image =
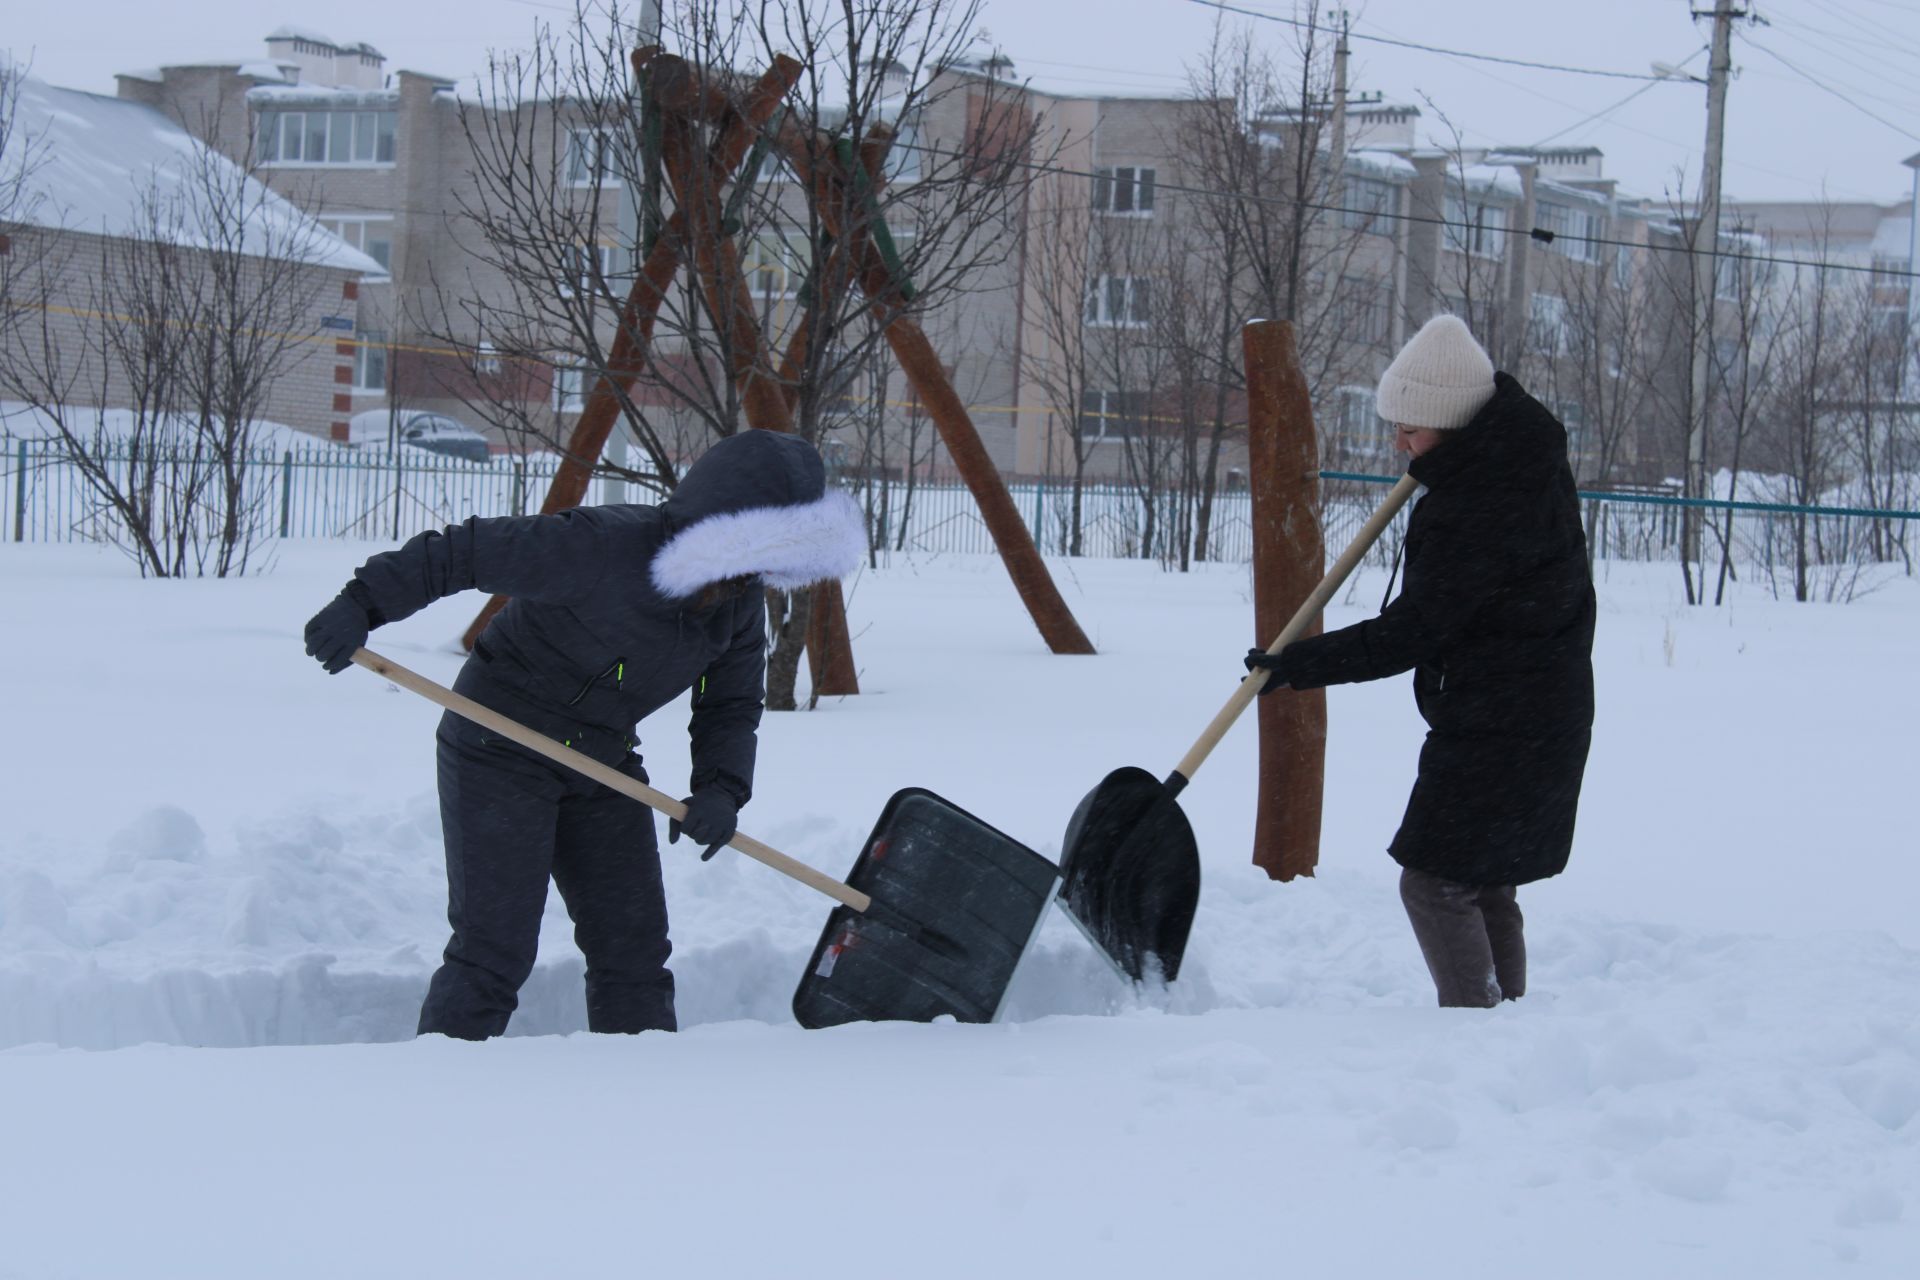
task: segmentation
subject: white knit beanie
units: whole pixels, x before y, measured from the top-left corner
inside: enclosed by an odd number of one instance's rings
[[[1448,313],[1434,316],[1401,348],[1380,380],[1376,405],[1378,416],[1391,423],[1439,429],[1455,429],[1466,426],[1494,394],[1494,364],[1461,319]]]

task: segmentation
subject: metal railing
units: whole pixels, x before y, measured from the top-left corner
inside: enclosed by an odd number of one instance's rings
[[[479,463],[413,449],[356,449],[317,444],[249,453],[243,502],[263,538],[353,538],[392,542],[464,519],[537,512],[560,465],[556,455],[504,455]],[[1678,562],[1684,508],[1704,508],[1715,564],[1723,545],[1736,566],[1821,579],[1811,587],[1831,599],[1849,577],[1879,564],[1913,573],[1911,534],[1920,512],[1866,507],[1687,499],[1669,494],[1582,492],[1588,535],[1596,561]],[[111,540],[114,516],[58,439],[7,440],[0,486],[0,536],[15,543]],[[960,484],[857,479],[847,483],[867,513],[875,549],[921,553],[989,553],[994,546],[971,494]],[[1194,546],[1199,514],[1175,492],[1145,496],[1132,485],[1085,484],[1080,491],[1080,553],[1088,557],[1178,560],[1179,545]],[[1346,545],[1396,477],[1327,470],[1322,473],[1320,520],[1330,555]],[[1011,483],[1010,494],[1044,554],[1069,553],[1074,490],[1062,481]],[[1215,493],[1207,522],[1207,560],[1244,564],[1251,556],[1251,499],[1243,488]],[[601,480],[588,495],[593,502],[653,501],[657,495],[617,480]],[[111,445],[93,459],[111,475],[125,474],[135,461]],[[1405,513],[1371,556],[1385,564],[1397,553]]]

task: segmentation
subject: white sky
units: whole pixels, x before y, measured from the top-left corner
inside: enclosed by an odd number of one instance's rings
[[[1730,196],[1895,200],[1910,193],[1912,176],[1900,161],[1920,151],[1920,0],[1750,0],[1771,26],[1740,28],[1728,112],[1726,187]],[[112,93],[114,72],[181,61],[260,56],[266,32],[285,22],[310,27],[343,42],[367,40],[389,56],[389,65],[461,77],[480,68],[488,49],[525,44],[538,21],[564,19],[567,0],[461,0],[456,8],[388,0],[337,0],[311,7],[243,0],[92,0],[80,22],[74,10],[51,4],[13,5],[0,41],[54,84]],[[1704,87],[1683,83],[1658,84],[1603,119],[1588,121],[1643,83],[1494,65],[1356,40],[1353,88],[1417,104],[1422,90],[1452,119],[1469,142],[1593,144],[1606,151],[1606,171],[1636,192],[1657,195],[1673,187],[1676,170],[1696,171],[1704,132]],[[1688,17],[1708,0],[1352,0],[1353,32],[1543,62],[1642,73],[1656,60],[1677,64],[1706,44],[1707,26]],[[1025,77],[1071,92],[1179,92],[1187,66],[1205,47],[1216,12],[1186,0],[988,0],[983,24]],[[1759,50],[1764,46],[1859,105],[1848,105]],[[1291,0],[1233,0],[1240,7],[1290,16]],[[1277,43],[1290,39],[1291,28],[1260,21],[1256,27]],[[1703,52],[1688,67],[1705,68]]]

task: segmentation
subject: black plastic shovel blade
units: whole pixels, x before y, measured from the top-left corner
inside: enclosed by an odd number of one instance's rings
[[[1071,819],[1063,844],[1061,901],[1078,924],[1124,974],[1137,983],[1153,977],[1170,983],[1178,976],[1201,890],[1196,837],[1171,787],[1143,769],[1128,767],[1111,772],[1084,798]]]
[[[863,914],[842,905],[831,914],[793,998],[794,1016],[803,1027],[820,1028],[867,1020],[930,1021],[944,1014],[971,1024],[991,1021],[1057,887],[1059,871],[1052,862],[929,791],[907,788],[891,796],[846,881],[874,899],[874,909]]]

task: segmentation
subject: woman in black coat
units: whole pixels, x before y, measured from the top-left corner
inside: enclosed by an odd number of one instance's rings
[[[828,486],[818,450],[798,437],[751,430],[723,439],[694,463],[665,503],[581,508],[550,515],[470,520],[371,558],[306,628],[307,651],[333,673],[345,669],[371,628],[406,617],[439,598],[470,589],[512,597],[481,634],[455,683],[455,690],[644,782],[636,722],[690,691],[691,772],[686,816],[669,827],[713,852],[733,836],[737,811],[751,795],[764,685],[766,622],[762,584],[792,590],[851,572],[867,554],[864,520],[852,499]],[[438,728],[438,775],[452,934],[423,1004],[418,1031],[476,1040],[503,1033],[533,964],[549,878],[563,895],[586,965],[587,1020],[592,1032],[672,1031],[676,1024],[667,913],[652,815],[636,802],[448,712]]]
[[[1498,373],[1458,318],[1443,315],[1430,322],[1395,359],[1380,384],[1379,413],[1396,424],[1395,449],[1412,455],[1408,470],[1427,490],[1408,519],[1402,592],[1374,619],[1291,644],[1275,656],[1254,649],[1246,663],[1273,671],[1267,686],[1303,689],[1388,677],[1413,669],[1415,700],[1429,728],[1414,789],[1389,852],[1402,866],[1402,896],[1443,1006],[1492,1006],[1525,990],[1525,952],[1515,886],[1560,873],[1568,861],[1593,718],[1592,645],[1595,603],[1564,427],[1512,377]]]

